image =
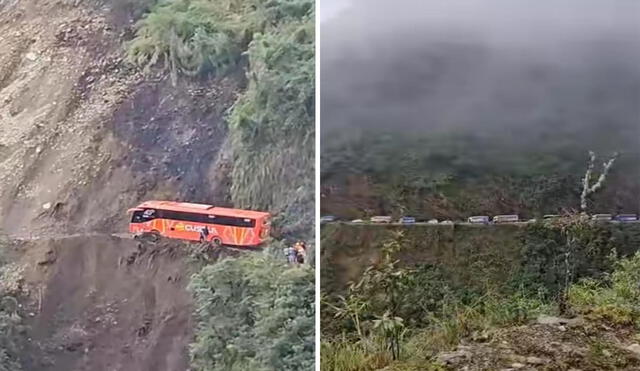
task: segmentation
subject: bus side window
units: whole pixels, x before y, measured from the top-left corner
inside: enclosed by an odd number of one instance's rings
[[[156,215],[154,214],[156,214],[154,209],[146,209],[142,214],[142,221],[147,221],[155,219]]]
[[[139,223],[143,221],[143,212],[141,211],[135,211],[132,216],[131,222],[134,223]]]

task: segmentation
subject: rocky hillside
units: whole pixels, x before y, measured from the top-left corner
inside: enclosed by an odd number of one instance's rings
[[[437,354],[437,363],[447,370],[491,371],[495,370],[506,371],[522,370],[526,371],[545,370],[634,370],[640,367],[640,346],[632,328],[618,328],[614,330],[606,324],[590,321],[580,317],[569,319],[551,316],[541,316],[529,324],[497,330],[490,337],[466,342],[457,346],[451,351]]]
[[[174,89],[166,76],[146,77],[123,61],[123,43],[132,31],[133,14],[124,13],[117,2],[91,5],[68,2],[48,3],[22,1],[3,4],[1,14],[0,46],[2,50],[0,68],[0,201],[1,228],[5,230],[35,232],[42,228],[58,231],[114,230],[124,228],[126,221],[123,212],[138,201],[151,198],[167,198],[228,204],[227,168],[224,164],[226,131],[225,114],[236,98],[240,79],[232,76],[210,81],[183,81]],[[203,89],[212,83],[216,89]]]

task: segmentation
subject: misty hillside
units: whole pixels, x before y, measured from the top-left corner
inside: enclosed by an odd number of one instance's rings
[[[552,7],[542,4],[532,5],[521,2],[434,2],[417,10],[415,0],[387,6],[381,3],[374,6],[355,1],[348,10],[326,22],[322,32],[322,168],[323,212],[353,218],[375,213],[411,213],[417,216],[452,218],[478,213],[518,212],[530,216],[578,207],[580,180],[586,170],[589,149],[599,154],[598,165],[617,151],[620,155],[604,191],[594,196],[593,212],[639,212],[640,172],[640,43],[636,36],[640,9],[637,4],[623,1],[607,5],[566,0]]]

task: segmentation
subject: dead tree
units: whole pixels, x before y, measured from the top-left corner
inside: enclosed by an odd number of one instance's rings
[[[590,160],[589,161],[588,167],[582,182],[583,189],[581,195],[581,210],[583,213],[586,212],[587,206],[587,200],[588,196],[598,191],[602,187],[605,180],[619,153],[615,153],[607,162],[603,163],[603,170],[595,184],[591,185],[591,177],[595,166],[596,156],[593,151],[589,151]]]

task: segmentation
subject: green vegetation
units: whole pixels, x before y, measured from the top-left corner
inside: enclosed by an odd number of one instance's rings
[[[441,228],[435,227],[378,229],[377,235],[357,236],[367,230],[366,226],[327,226],[323,231],[322,370],[373,370],[388,367],[395,370],[440,369],[435,357],[440,352],[454,349],[463,340],[484,342],[492,338],[498,329],[528,323],[540,315],[583,313],[594,319],[604,319],[619,325],[640,325],[637,298],[640,294],[637,283],[640,278],[640,254],[621,260],[612,258],[617,250],[623,256],[631,256],[640,242],[640,230],[635,226],[626,227],[592,223],[580,216],[549,223],[537,223],[529,226],[494,230],[483,228]],[[336,244],[344,228],[350,228],[351,244]],[[354,258],[356,254],[374,264],[355,272],[353,265],[362,264]],[[356,279],[345,286],[345,269]],[[375,246],[362,246],[362,239],[379,243]],[[340,260],[347,261],[350,267],[335,265]],[[385,331],[380,331],[380,322],[388,321]],[[352,242],[355,249],[348,254]]]
[[[357,281],[367,266],[379,261],[385,242],[394,238],[394,232],[400,230],[404,231],[401,249],[395,253],[399,266],[424,271],[432,270],[426,276],[428,281],[446,280],[453,289],[460,288],[472,293],[497,292],[515,292],[522,286],[529,292],[543,291],[546,296],[555,298],[564,291],[567,268],[565,261],[566,252],[574,249],[569,261],[569,271],[572,282],[583,277],[594,276],[613,269],[609,254],[614,250],[621,256],[628,256],[634,253],[640,245],[640,225],[632,224],[591,223],[577,225],[572,235],[578,237],[572,246],[567,245],[564,224],[533,223],[525,226],[439,226],[419,225],[402,227],[398,226],[352,225],[330,224],[322,227],[321,283],[324,290],[330,293],[345,294],[349,281]]]
[[[283,233],[311,237],[314,226],[314,197],[315,139],[314,34],[313,11],[300,20],[283,25],[279,30],[256,37],[249,48],[250,72],[251,77],[248,89],[239,99],[230,117],[232,143],[234,150],[234,166],[232,174],[232,196],[235,204],[242,207],[268,208],[278,214],[278,224],[283,226]]]
[[[614,272],[599,280],[587,278],[572,287],[569,291],[569,302],[573,309],[594,319],[605,320],[617,325],[630,325],[640,329],[640,285],[640,253],[636,253],[633,257],[616,261]]]
[[[309,14],[313,5],[312,1],[289,0],[275,1],[251,0],[192,1],[182,0],[161,1],[139,22],[136,37],[128,46],[128,60],[148,71],[158,63],[163,62],[166,69],[170,71],[175,81],[178,74],[195,75],[208,72],[223,73],[236,66],[255,35],[273,31],[283,24],[296,21]]]
[[[314,314],[315,291],[313,270],[308,267],[291,268],[267,256],[256,255],[248,258],[228,259],[205,267],[193,277],[190,287],[195,297],[197,322],[195,342],[191,348],[192,369],[203,371],[228,370],[311,370],[314,364],[314,341],[315,337]]]

